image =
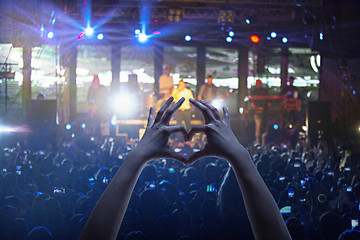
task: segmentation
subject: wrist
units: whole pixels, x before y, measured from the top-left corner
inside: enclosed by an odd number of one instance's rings
[[[143,167],[146,163],[148,161],[146,156],[144,155],[143,151],[138,151],[140,150],[136,147],[128,153],[126,158],[125,161],[130,163],[135,167],[139,167],[139,168]]]

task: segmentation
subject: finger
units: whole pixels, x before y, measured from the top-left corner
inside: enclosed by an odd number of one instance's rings
[[[164,157],[172,158],[181,162],[185,164],[186,164],[187,161],[186,160],[185,156],[182,155],[182,154],[174,152],[174,150],[169,148],[168,147],[165,151],[166,156]]]
[[[168,125],[175,111],[176,112],[178,110],[185,100],[185,99],[183,96],[181,99],[165,112],[163,117],[161,121],[162,122],[166,124],[167,125]]]
[[[193,99],[190,99],[190,102],[197,108],[201,111],[204,117],[205,121],[205,123],[209,123],[211,121],[215,119],[213,114],[211,110],[207,107],[201,103]]]
[[[229,113],[226,107],[223,107],[224,117],[224,122],[230,125],[230,118]]]
[[[204,132],[207,128],[207,126],[205,125],[196,125],[198,126],[193,126],[190,131],[187,135],[187,136],[185,140],[186,141],[191,141],[195,134],[200,132]]]
[[[220,120],[221,118],[221,117],[218,110],[214,106],[207,102],[203,100],[200,100],[200,102],[210,109],[212,112],[215,118],[215,119]]]
[[[174,126],[168,126],[165,128],[168,133],[171,134],[177,132],[181,132],[183,134],[184,138],[188,136],[186,135],[188,135],[186,130],[184,126],[182,125],[176,125]]]
[[[203,157],[209,156],[209,154],[207,146],[205,146],[205,148],[200,151],[194,153],[186,160],[186,164],[189,165],[193,164],[194,162]]]
[[[158,112],[155,119],[154,123],[156,123],[160,122],[161,119],[164,113],[169,107],[173,101],[174,98],[172,97],[170,97],[161,108]]]
[[[152,125],[154,121],[154,109],[151,107],[150,107],[148,119],[147,126],[148,129],[151,125],[152,127]]]

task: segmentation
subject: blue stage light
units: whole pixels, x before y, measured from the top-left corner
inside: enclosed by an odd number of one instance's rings
[[[320,32],[319,37],[320,40],[323,40],[324,38],[324,36],[322,32]]]
[[[232,31],[230,31],[229,34],[230,37],[233,37],[234,36],[234,32]]]
[[[287,43],[288,41],[289,40],[285,37],[283,37],[282,40],[283,43]]]
[[[86,124],[84,123],[80,126],[84,129],[86,128]]]
[[[273,38],[276,38],[277,34],[276,32],[271,32],[270,36]]]
[[[53,32],[49,32],[47,35],[48,38],[51,39],[54,37],[54,33]]]
[[[232,38],[231,37],[227,37],[226,40],[228,42],[232,42]]]
[[[100,34],[97,35],[97,38],[98,40],[102,40],[104,37],[104,35],[100,33]]]
[[[146,34],[142,33],[140,33],[138,37],[139,41],[139,42],[143,43],[147,41],[148,37]]]
[[[191,36],[190,35],[186,35],[185,37],[185,41],[190,41],[191,40]]]
[[[140,32],[140,29],[137,29],[133,32],[137,35],[140,34],[141,30]]]
[[[274,124],[273,127],[275,130],[278,130],[279,127],[278,124]]]
[[[69,124],[67,124],[66,127],[67,130],[69,130],[73,127]]]
[[[92,36],[94,32],[94,29],[93,29],[89,27],[87,27],[84,32],[86,36]]]
[[[247,19],[244,21],[248,24],[250,24],[251,23],[249,19]]]

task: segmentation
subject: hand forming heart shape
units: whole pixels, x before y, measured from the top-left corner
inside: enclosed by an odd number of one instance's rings
[[[224,120],[222,120],[220,114],[216,108],[210,104],[202,100],[198,101],[190,99],[191,103],[202,112],[206,123],[202,125],[193,126],[189,133],[186,130],[183,125],[169,126],[170,119],[176,111],[177,111],[184,101],[184,98],[181,99],[171,107],[170,106],[173,101],[173,97],[171,96],[158,112],[155,118],[152,107],[150,110],[147,127],[144,135],[138,145],[145,159],[149,160],[164,157],[173,158],[180,161],[185,164],[191,164],[200,158],[207,156],[212,156],[227,157],[233,153],[234,144],[241,146],[238,142],[230,127],[230,121],[229,114],[226,108],[223,108],[224,114]],[[207,136],[207,143],[203,149],[186,158],[181,154],[175,152],[168,145],[168,139],[171,134],[179,131],[183,136],[185,141],[190,141],[196,133],[205,133]]]

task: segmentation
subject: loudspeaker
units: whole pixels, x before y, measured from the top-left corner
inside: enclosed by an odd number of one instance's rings
[[[307,108],[307,114],[306,123],[308,131],[308,137],[309,135],[311,145],[315,145],[318,143],[319,137],[321,134],[322,138],[328,139],[331,125],[331,102],[323,101],[308,101]]]
[[[27,121],[30,126],[47,127],[56,125],[56,117],[57,105],[56,100],[31,100],[28,111],[27,116]]]

